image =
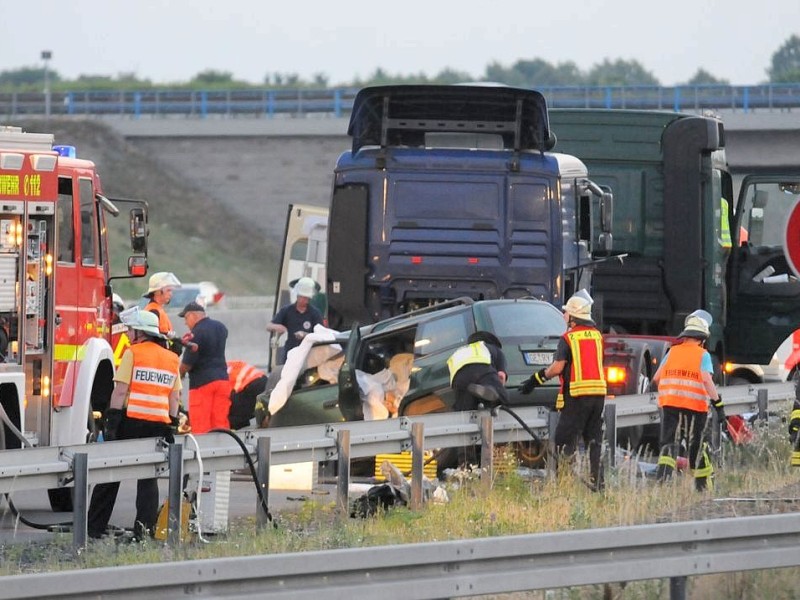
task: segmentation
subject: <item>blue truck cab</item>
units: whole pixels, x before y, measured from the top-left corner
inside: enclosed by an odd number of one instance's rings
[[[581,287],[589,287],[587,265],[599,249],[610,249],[612,196],[590,181],[584,163],[572,156],[548,152],[556,142],[549,128],[545,98],[537,91],[503,87],[414,85],[364,88],[356,97],[349,126],[352,148],[341,155],[335,169],[328,230],[327,287],[330,325],[341,329],[355,322],[368,323],[449,299],[467,296],[476,300],[532,297],[560,305],[566,295]],[[592,231],[603,231],[593,239]]]

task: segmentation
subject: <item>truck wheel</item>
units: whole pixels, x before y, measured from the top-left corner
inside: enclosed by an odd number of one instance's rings
[[[543,442],[531,440],[526,442],[516,442],[509,445],[521,466],[529,468],[544,468],[547,455],[547,444]]]

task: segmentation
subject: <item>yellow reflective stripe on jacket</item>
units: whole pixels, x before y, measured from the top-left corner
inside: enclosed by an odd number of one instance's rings
[[[469,364],[491,364],[491,353],[483,342],[479,341],[462,347],[456,350],[447,361],[447,365],[449,370],[451,385],[455,375],[460,369]]]
[[[607,387],[603,371],[603,347],[602,334],[595,328],[582,326],[578,326],[564,334],[571,351],[571,368],[569,386],[569,392],[571,397],[606,395]]]
[[[117,344],[114,351],[114,362],[115,366],[119,366],[122,356],[124,352],[131,344],[126,332],[123,332],[119,337]]]

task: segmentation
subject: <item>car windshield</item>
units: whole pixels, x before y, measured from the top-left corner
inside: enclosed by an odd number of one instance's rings
[[[528,302],[520,302],[516,303],[509,303],[495,304],[487,307],[487,314],[491,325],[490,329],[502,340],[513,340],[519,338],[528,338],[538,336],[560,336],[565,332],[566,328],[561,312],[551,305]]]

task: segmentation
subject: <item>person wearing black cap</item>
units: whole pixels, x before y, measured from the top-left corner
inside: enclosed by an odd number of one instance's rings
[[[229,414],[231,402],[231,386],[228,376],[225,353],[228,331],[224,324],[207,316],[204,307],[196,302],[189,302],[178,316],[183,318],[191,333],[191,343],[184,351],[180,365],[181,376],[189,373],[189,417],[193,433],[204,433],[217,428],[230,429]]]
[[[501,403],[507,403],[508,397],[504,384],[507,378],[506,369],[506,359],[502,352],[502,345],[499,339],[492,333],[485,331],[478,331],[468,336],[467,345],[456,350],[447,361],[450,377],[451,386],[455,392],[455,402],[453,408],[458,411],[476,410],[479,400],[468,390],[469,384],[477,384],[492,388],[496,391]]]
[[[704,345],[710,334],[711,316],[704,311],[695,311],[686,318],[678,343],[671,347],[653,377],[653,383],[658,386],[659,402],[662,411],[660,437],[661,452],[658,460],[656,474],[659,481],[669,479],[677,464],[678,447],[682,438],[688,440],[689,463],[694,477],[696,491],[703,491],[709,487],[713,467],[703,441],[710,401],[717,413],[721,423],[725,421],[724,406],[713,381],[713,365],[711,357]]]

